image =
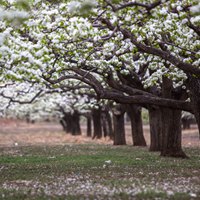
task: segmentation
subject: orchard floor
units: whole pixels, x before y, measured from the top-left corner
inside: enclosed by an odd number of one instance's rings
[[[59,125],[46,123],[32,124],[27,124],[23,122],[0,121],[0,199],[13,200],[55,200],[59,200],[100,199],[105,200],[109,199],[138,200],[161,200],[165,199],[182,200],[200,200],[200,149],[199,140],[196,128],[183,132],[183,142],[184,150],[191,159],[182,159],[166,158],[160,157],[158,153],[149,152],[147,148],[132,147],[132,145],[122,146],[113,146],[111,141],[107,139],[97,140],[92,140],[84,136],[73,137],[64,133]],[[130,126],[126,125],[127,141],[131,145]],[[149,141],[149,130],[148,126],[144,126],[145,134],[147,141]],[[82,128],[84,133],[85,127]]]
[[[107,138],[104,138],[99,140],[93,139],[86,137],[86,127],[82,126],[82,136],[71,136],[70,134],[66,134],[62,129],[61,125],[57,123],[36,123],[34,124],[30,123],[28,124],[24,122],[20,121],[0,120],[0,146],[14,146],[21,145],[19,146],[36,145],[52,145],[76,143],[77,144],[93,143],[102,144],[112,144],[112,141]],[[200,147],[200,142],[198,133],[197,126],[192,126],[192,128],[188,130],[183,130],[182,139],[182,143],[184,147]],[[132,145],[131,129],[130,125],[126,125],[126,140],[128,145]],[[147,124],[144,128],[144,133],[148,146],[149,144],[149,127]]]

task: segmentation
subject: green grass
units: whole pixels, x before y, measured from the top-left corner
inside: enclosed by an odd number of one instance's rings
[[[190,156],[190,159],[161,158],[158,153],[148,152],[147,148],[138,148],[130,146],[117,146],[117,147],[106,145],[86,145],[74,145],[48,146],[44,147],[40,146],[5,148],[0,148],[0,199],[156,199],[173,199],[175,200],[200,199],[200,157],[198,148],[185,149],[186,153]],[[111,160],[110,164],[105,163],[106,160]]]

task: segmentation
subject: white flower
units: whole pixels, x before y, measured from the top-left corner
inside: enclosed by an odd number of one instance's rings
[[[73,12],[77,10],[77,8],[81,7],[80,6],[80,2],[76,1],[71,1],[73,2],[70,2],[68,6],[68,10],[69,12]]]
[[[113,162],[110,160],[105,161],[106,164],[111,164]]]
[[[160,12],[162,15],[166,15],[167,13],[167,9],[163,7],[164,8],[161,8]]]
[[[196,197],[198,196],[194,193],[189,193],[190,196],[195,198]]]
[[[188,22],[188,18],[187,20],[186,18],[182,20],[182,23],[185,24]]]
[[[142,35],[141,37],[140,35],[137,39],[137,42],[139,42],[143,41]]]
[[[191,12],[196,13],[200,12],[200,3],[198,4],[197,5],[190,8]]]
[[[179,6],[177,6],[177,10],[180,11],[182,10],[182,8],[179,4]]]
[[[18,143],[16,142],[15,141],[14,146],[18,146]]]
[[[167,195],[170,196],[174,195],[174,192],[170,190],[168,192],[167,190]]]

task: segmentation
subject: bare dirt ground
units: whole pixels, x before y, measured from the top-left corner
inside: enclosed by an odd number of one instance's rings
[[[82,136],[72,136],[63,132],[61,125],[58,123],[42,123],[28,124],[22,121],[14,121],[10,120],[0,119],[0,147],[11,146],[16,146],[21,145],[19,146],[30,145],[54,145],[63,144],[76,143],[80,144],[89,143],[112,144],[112,141],[107,138],[105,138],[98,140],[93,140],[85,136],[86,128],[83,124],[82,129]],[[187,130],[183,130],[182,143],[184,147],[200,147],[200,142],[197,128],[194,124],[191,129]],[[132,144],[131,133],[131,129],[130,125],[126,125],[126,136],[127,144]],[[144,132],[147,143],[149,145],[149,126],[145,124],[144,128]]]

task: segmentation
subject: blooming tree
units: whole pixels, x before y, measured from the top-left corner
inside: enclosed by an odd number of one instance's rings
[[[83,83],[89,85],[96,94],[98,99],[110,99],[118,102],[131,104],[135,103],[144,106],[159,106],[176,110],[161,110],[169,115],[162,115],[163,120],[168,126],[163,134],[167,140],[163,145],[167,148],[171,135],[169,135],[170,130],[175,124],[170,125],[168,119],[172,116],[176,116],[177,123],[180,116],[177,110],[193,111],[200,127],[200,83],[199,78],[200,72],[199,63],[200,59],[199,44],[199,5],[197,0],[172,1],[167,0],[129,1],[100,0],[98,1],[81,1],[53,2],[33,1],[31,5],[30,17],[19,30],[10,29],[9,25],[4,25],[10,38],[4,38],[4,45],[0,47],[1,63],[1,69],[3,76],[0,77],[2,82],[6,83],[10,79],[17,81],[27,81],[45,85],[49,82],[55,88],[65,87],[73,84],[73,80],[78,80]],[[180,148],[174,150],[173,143],[169,152],[162,152],[164,156],[175,152],[175,156],[183,155]],[[180,134],[179,131],[173,135]]]

